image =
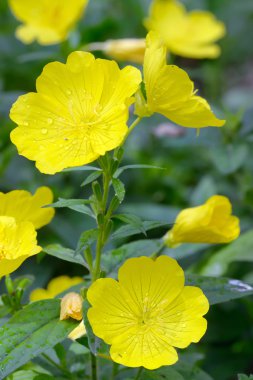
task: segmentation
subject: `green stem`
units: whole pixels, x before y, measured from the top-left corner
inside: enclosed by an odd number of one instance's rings
[[[140,367],[137,373],[135,378],[133,379],[135,380],[139,380],[143,370],[143,367]]]
[[[111,380],[114,380],[116,375],[117,375],[118,371],[118,364],[114,362],[113,363],[112,369]]]
[[[158,247],[156,251],[152,253],[150,257],[153,259],[156,259],[159,255],[160,257],[160,255],[165,247],[165,243],[166,242],[162,241],[160,246]]]
[[[100,275],[101,258],[102,252],[104,245],[104,234],[107,221],[106,216],[106,211],[109,192],[110,184],[110,177],[106,171],[104,171],[103,178],[103,196],[101,204],[101,213],[104,217],[104,221],[103,222],[99,227],[99,234],[96,247],[96,254],[94,268],[92,276],[93,283],[96,279],[98,279]]]
[[[137,125],[142,119],[141,117],[137,117],[131,125],[129,126],[127,134],[125,135],[124,139],[121,144],[120,146],[123,146],[127,139],[130,134]]]
[[[91,379],[93,380],[97,380],[97,365],[96,358],[91,352]]]

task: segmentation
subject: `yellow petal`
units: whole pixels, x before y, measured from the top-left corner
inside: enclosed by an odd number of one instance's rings
[[[223,196],[215,195],[208,199],[204,205],[186,209],[180,212],[176,219],[175,223],[172,229],[165,238],[166,243],[170,246],[175,246],[181,243],[211,243],[215,244],[222,243],[227,243],[232,241],[238,237],[240,233],[239,219],[236,217],[231,215],[232,207],[229,199]]]
[[[206,313],[208,308],[208,303],[201,291],[183,287],[184,281],[184,273],[174,259],[162,255],[155,261],[146,257],[127,260],[119,271],[119,282],[112,279],[98,279],[88,290],[87,297],[92,306],[88,311],[88,318],[95,334],[111,346],[110,353],[113,361],[131,367],[143,366],[149,369],[154,369],[164,365],[174,364],[178,359],[177,354],[171,343],[172,341],[177,345],[182,346],[198,339],[204,334],[202,315]],[[191,325],[187,318],[188,314],[194,332],[190,334],[186,328],[180,339],[178,331],[183,319],[185,324]],[[166,335],[173,325],[175,329],[171,336],[179,338],[173,340]],[[174,308],[178,309],[179,316],[177,322],[173,313]],[[190,301],[185,303],[185,296],[189,295]],[[199,326],[200,332],[196,332],[196,326]]]
[[[115,148],[122,142],[127,131],[128,108],[126,104],[137,89],[141,79],[140,71],[133,67],[129,66],[121,70],[115,62],[100,59],[96,60],[90,53],[74,52],[69,57],[66,65],[56,62],[46,65],[41,76],[37,80],[37,93],[30,93],[19,98],[12,108],[10,116],[19,126],[11,132],[11,140],[18,147],[19,153],[32,160],[36,161],[36,165],[42,173],[53,174],[68,167],[84,165],[93,161],[106,152]]]
[[[32,302],[41,300],[48,299],[52,298],[48,292],[48,291],[42,288],[38,288],[34,290],[30,293],[30,301]]]
[[[36,229],[38,229],[50,222],[54,215],[54,208],[41,208],[44,206],[53,202],[53,194],[51,190],[47,187],[39,187],[33,195],[27,191],[21,190],[15,190],[5,194],[0,192],[0,215],[11,216],[15,218],[17,222],[25,221],[29,221],[33,224]]]
[[[64,40],[75,22],[80,18],[88,2],[87,0],[72,0],[70,3],[69,0],[42,0],[38,1],[28,0],[9,0],[10,7],[15,16],[21,21],[25,23],[17,28],[16,35],[23,43],[30,43],[36,40],[43,45],[48,45],[58,43]]]
[[[83,279],[80,277],[71,277],[63,275],[55,278],[50,281],[47,288],[50,294],[54,296],[53,297],[63,292],[71,287],[79,284],[83,282]]]
[[[192,342],[198,342],[205,333],[207,328],[207,321],[201,317],[209,311],[209,304],[207,299],[203,293],[202,290],[196,287],[186,286],[180,294],[161,314],[161,325],[159,334],[174,347],[183,348],[187,347]]]
[[[195,95],[194,85],[185,71],[174,65],[166,65],[166,49],[161,43],[158,36],[154,33],[150,32],[147,37],[147,47],[144,62],[144,79],[146,88],[147,100],[147,105],[151,112],[155,112],[160,113],[181,126],[197,128],[212,126],[220,127],[224,125],[225,121],[216,118],[206,100],[199,96]]]
[[[36,232],[32,223],[25,221],[17,224],[16,220],[12,217],[0,216],[0,278],[3,276],[13,272],[29,257],[38,253],[41,251],[41,247],[37,246],[37,242],[36,238],[37,236]]]
[[[215,42],[224,36],[227,31],[223,22],[217,20],[211,12],[197,10],[187,13],[186,10],[182,4],[173,0],[154,0],[150,9],[150,16],[145,22],[147,29],[157,32],[169,51],[175,54],[191,58],[215,58],[219,56],[220,52],[220,48]]]
[[[74,340],[78,339],[85,335],[86,334],[86,330],[84,324],[84,323],[82,320],[81,323],[73,330],[71,332],[68,336],[69,339]]]

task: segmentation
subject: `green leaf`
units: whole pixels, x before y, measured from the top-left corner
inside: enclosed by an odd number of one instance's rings
[[[76,199],[67,199],[59,198],[59,200],[53,204],[47,205],[47,207],[64,208],[66,208],[65,207],[78,212],[91,216],[92,218],[96,218],[95,217],[92,211],[86,204],[90,204],[91,202],[90,200]]]
[[[247,376],[249,375],[242,374],[238,374],[238,380],[253,380],[253,375]]]
[[[179,359],[179,360],[174,367],[183,377],[183,379],[188,380],[213,380],[213,378],[208,374],[198,367],[196,364],[187,362],[183,360]]]
[[[116,230],[111,236],[111,240],[115,240],[125,238],[130,236],[135,235],[140,233],[140,228],[133,225],[126,225],[128,226],[123,226]],[[166,222],[152,221],[142,221],[142,226],[145,231],[147,231],[161,227],[168,226],[170,225]]]
[[[63,172],[81,171],[100,171],[101,169],[97,167],[86,165],[87,166],[82,166],[70,168],[64,169]]]
[[[144,234],[146,237],[146,232],[143,226],[143,224],[142,219],[137,216],[130,214],[116,214],[112,216],[114,217],[113,218],[119,219],[119,220],[123,221],[123,222],[131,225],[137,229],[139,229],[139,232]]]
[[[247,158],[249,151],[247,145],[243,144],[238,145],[234,145],[223,145],[211,151],[211,158],[214,163],[216,167],[221,173],[226,174],[234,173],[237,170],[244,164]]]
[[[144,239],[146,240],[141,240],[129,243],[124,245],[119,248],[109,251],[104,254],[102,258],[102,265],[104,269],[108,272],[114,269],[124,261],[128,258],[142,256],[149,256],[159,248],[161,243],[160,240],[150,240]]]
[[[46,374],[40,375],[37,374],[39,373],[32,370],[19,370],[21,371],[16,371],[16,372],[10,375],[5,379],[8,380],[33,380],[38,379],[38,376],[46,376],[42,378],[44,379],[47,380],[53,380],[54,378]]]
[[[125,187],[123,183],[118,179],[117,178],[113,178],[112,181],[113,186],[115,191],[115,193],[118,198],[120,202],[120,204],[123,200],[125,196]]]
[[[216,276],[223,275],[227,271],[229,264],[235,261],[240,261],[253,262],[253,254],[252,256],[253,248],[253,229],[241,235],[237,240],[234,241],[234,242],[222,249],[217,253],[212,255],[211,257],[201,270],[201,273],[205,275],[218,275]]]
[[[78,244],[76,249],[75,254],[82,254],[85,249],[86,249],[97,240],[98,234],[98,230],[96,229],[89,229],[91,230],[84,231],[81,235],[79,239]]]
[[[83,256],[81,255],[77,255],[74,250],[67,248],[64,247],[59,244],[51,244],[43,248],[43,251],[50,255],[66,261],[82,265],[83,266],[87,267],[87,265]]]
[[[11,308],[5,305],[0,305],[0,319],[4,318],[6,316],[10,313],[11,309]]]
[[[166,380],[164,379],[173,380],[185,380],[183,376],[175,370],[172,368],[165,367],[159,369],[150,371],[145,369],[142,373],[140,377],[140,380]]]
[[[206,277],[193,274],[186,274],[186,285],[193,285],[201,288],[207,297],[211,305],[214,304],[223,303],[235,299],[241,298],[246,296],[253,295],[253,287],[250,285],[235,279],[222,278],[218,277]]]
[[[54,299],[49,299],[32,303],[16,313],[11,319],[0,328],[0,378],[3,378],[21,366],[25,364],[43,352],[54,346],[65,339],[72,330],[77,326],[78,322],[73,320],[59,321],[60,309],[60,300]]]
[[[118,169],[117,170],[114,175],[115,178],[119,177],[125,170],[132,169],[151,169],[166,170],[166,168],[156,167],[158,166],[146,165],[139,164],[135,165],[129,165],[123,166]]]
[[[100,170],[98,171],[96,171],[90,174],[81,184],[82,187],[87,185],[97,179],[102,175],[102,171]]]
[[[83,317],[84,323],[86,330],[88,340],[88,344],[90,349],[94,356],[95,355],[96,356],[100,347],[101,343],[101,339],[95,336],[93,332],[87,316],[87,312],[90,307],[90,305],[88,301],[86,299],[83,303]]]

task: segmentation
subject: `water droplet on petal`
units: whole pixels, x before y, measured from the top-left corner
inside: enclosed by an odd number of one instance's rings
[[[28,121],[24,121],[23,125],[24,123],[24,126],[28,126],[29,125]]]
[[[46,128],[42,128],[41,131],[41,133],[45,135],[46,133],[47,135],[48,131]]]
[[[72,91],[70,90],[66,90],[67,97],[68,95],[69,97],[72,93]]]
[[[52,118],[48,118],[47,121],[47,122],[49,125],[53,124],[53,119]]]

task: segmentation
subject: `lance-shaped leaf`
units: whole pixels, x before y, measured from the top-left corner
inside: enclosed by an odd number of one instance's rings
[[[73,329],[77,326],[78,322],[73,320],[59,321],[60,309],[60,300],[56,299],[51,299],[32,303],[16,313],[11,319],[0,328],[0,378],[2,379],[16,369],[30,361],[41,353],[53,347],[58,343],[64,340]]]
[[[81,255],[77,255],[75,251],[71,249],[67,248],[64,247],[59,244],[51,244],[43,248],[43,251],[50,255],[66,261],[74,263],[79,264],[88,268],[87,264],[85,261],[84,257]]]
[[[221,303],[251,295],[253,295],[253,288],[252,286],[241,281],[240,280],[224,278],[216,277],[208,277],[191,274],[186,274],[186,285],[193,285],[201,288],[207,297],[211,305]]]

